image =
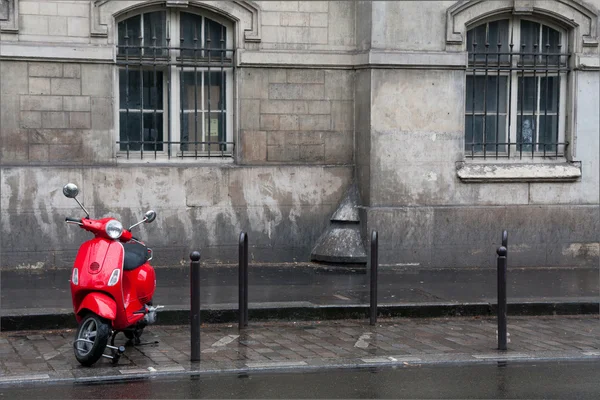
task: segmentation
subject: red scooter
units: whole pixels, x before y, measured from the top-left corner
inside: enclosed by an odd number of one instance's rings
[[[115,336],[121,331],[136,344],[140,343],[140,337],[145,326],[156,321],[156,310],[162,306],[152,307],[152,299],[156,285],[155,271],[149,263],[152,258],[152,251],[140,241],[132,236],[130,229],[142,223],[152,223],[156,217],[156,213],[151,210],[146,213],[143,220],[126,229],[115,218],[90,219],[89,214],[77,198],[78,190],[76,185],[69,183],[63,187],[63,193],[66,197],[75,199],[86,215],[84,219],[66,218],[67,223],[76,224],[95,235],[94,238],[82,244],[77,254],[72,272],[70,283],[73,305],[78,327],[73,345],[76,359],[84,366],[91,366],[102,357],[110,358],[115,365],[125,350],[124,346],[114,347]],[[112,355],[103,354],[107,347],[112,350]],[[111,345],[107,344],[111,337]]]

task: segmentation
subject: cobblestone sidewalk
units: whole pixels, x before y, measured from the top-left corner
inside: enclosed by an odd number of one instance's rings
[[[380,320],[377,326],[371,327],[368,322],[352,320],[296,323],[282,322],[251,322],[249,328],[240,332],[235,325],[207,325],[202,327],[201,343],[202,359],[200,363],[190,363],[189,326],[150,326],[142,337],[144,344],[136,347],[129,346],[117,366],[112,366],[108,359],[101,359],[93,368],[82,368],[75,359],[72,348],[73,330],[12,332],[2,333],[0,339],[0,384],[34,381],[61,380],[84,381],[180,373],[236,372],[271,369],[341,367],[355,367],[379,365],[478,362],[509,360],[578,359],[600,358],[600,320],[597,316],[551,317],[510,317],[508,327],[509,337],[508,352],[496,351],[496,319],[490,318],[391,319]],[[125,344],[126,340],[120,333],[115,344]]]

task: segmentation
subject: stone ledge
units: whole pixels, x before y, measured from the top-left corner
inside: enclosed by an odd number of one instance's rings
[[[531,163],[507,164],[477,163],[463,163],[457,163],[457,175],[461,181],[466,183],[493,182],[569,182],[578,180],[581,176],[581,167],[580,163],[571,163],[567,162],[551,164]]]

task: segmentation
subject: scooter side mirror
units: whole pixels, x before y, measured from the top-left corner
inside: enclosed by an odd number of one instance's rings
[[[75,184],[71,183],[67,183],[63,188],[63,194],[68,198],[76,198],[79,192],[78,193],[78,188]]]
[[[144,222],[146,223],[150,223],[154,221],[157,215],[155,211],[154,210],[150,210],[145,213]]]

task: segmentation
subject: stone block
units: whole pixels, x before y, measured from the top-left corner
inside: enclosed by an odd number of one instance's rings
[[[286,27],[286,43],[310,43],[310,27]]]
[[[50,94],[50,78],[29,78],[29,94]]]
[[[269,83],[286,83],[287,81],[287,71],[284,69],[270,69],[268,72],[269,77],[268,80]]]
[[[270,43],[287,43],[287,28],[279,26],[263,26],[262,31],[263,41]]]
[[[18,3],[19,7],[19,14],[36,15],[40,14],[40,4],[39,2],[31,1],[21,1]]]
[[[29,138],[29,142],[33,144],[63,145],[68,145],[81,143],[82,139],[80,131],[65,129],[28,129]]]
[[[296,132],[276,131],[268,132],[267,139],[267,145],[272,146],[284,146],[287,144],[298,144]]]
[[[304,145],[319,145],[325,143],[325,137],[330,134],[328,132],[308,131],[310,132],[297,132],[297,143]]]
[[[63,96],[63,107],[64,111],[90,111],[90,106],[91,102],[89,96]]]
[[[299,157],[300,161],[313,162],[317,162],[324,161],[325,152],[325,148],[323,144],[319,145],[301,145],[299,149]]]
[[[47,35],[49,31],[49,17],[45,16],[33,15],[19,15],[19,34],[42,35]]]
[[[323,135],[325,150],[325,160],[327,163],[344,164],[352,164],[354,161],[354,141],[353,132],[328,132]]]
[[[289,145],[287,146],[267,146],[267,161],[272,161],[279,162],[284,161],[288,162],[293,161],[299,161],[300,157],[299,150],[300,146],[296,145]]]
[[[261,9],[264,11],[298,11],[298,1],[269,1],[261,3]]]
[[[261,100],[260,105],[260,110],[262,114],[307,114],[307,102],[303,101],[283,100]]]
[[[464,72],[458,71],[416,70],[405,69],[401,70],[372,70],[372,112],[371,119],[373,129],[383,131],[397,130],[414,132],[449,133],[464,132],[464,105],[465,87]],[[435,97],[436,101],[432,102]]]
[[[337,71],[329,70],[325,72],[325,89],[324,98],[330,100],[353,100],[354,84],[354,76],[352,72],[346,71]]]
[[[242,139],[242,160],[249,163],[256,162],[263,162],[267,160],[267,133],[263,131],[242,131],[241,135]]]
[[[21,112],[20,116],[21,126],[23,128],[42,128],[42,113],[34,111],[24,111],[26,112]]]
[[[30,144],[29,147],[29,161],[34,162],[48,162],[48,154],[49,152],[48,145],[40,144]]]
[[[101,130],[112,129],[114,128],[114,115],[112,99],[110,98],[91,98],[91,117],[92,129],[96,130],[97,129]]]
[[[331,114],[332,130],[337,131],[348,131],[354,129],[354,103],[350,101],[333,101],[331,104]]]
[[[251,131],[255,131],[260,129],[260,117],[261,101],[257,100],[241,99],[240,102],[240,129],[245,130]]]
[[[328,14],[326,13],[311,13],[310,16],[310,26],[313,27],[327,27],[328,25]]]
[[[311,114],[330,114],[331,112],[331,102],[327,101],[312,101],[308,102],[308,113]]]
[[[81,79],[61,78],[51,78],[51,93],[54,95],[81,95]]]
[[[81,143],[74,145],[54,145],[48,146],[48,161],[64,162],[71,163],[80,163],[83,159],[83,154],[82,147]]]
[[[0,95],[1,93],[3,102],[6,95],[28,94],[28,86],[27,63],[23,62],[4,61],[0,61]]]
[[[325,85],[320,84],[269,84],[268,91],[268,98],[271,99],[305,100],[322,100],[324,96]]]
[[[354,10],[357,2],[339,1],[331,1],[329,4],[328,14],[329,20],[329,26],[328,37],[330,45],[351,46],[355,45],[355,34],[354,30],[355,26],[355,14]]]
[[[28,68],[30,77],[62,77],[63,69],[62,64],[58,63],[54,63],[48,62],[44,63],[40,62],[30,62]]]
[[[68,36],[79,37],[88,37],[90,33],[90,22],[89,18],[72,17],[68,17],[67,24],[67,28]]]
[[[57,11],[58,15],[72,17],[80,17],[89,18],[90,12],[89,7],[89,3],[84,2],[80,2],[74,3],[73,2],[66,4],[62,4],[58,7]]]
[[[18,96],[8,96],[2,95],[0,111],[0,122],[1,126],[0,133],[0,144],[1,162],[22,162],[27,161],[27,149],[28,139],[26,133],[23,133],[20,128],[20,118]]]
[[[112,66],[108,65],[88,64],[81,64],[81,85],[82,89],[81,94],[97,97],[102,97],[109,98],[113,96],[113,81]]]
[[[326,131],[331,129],[331,117],[328,115],[305,115],[300,118],[299,123],[299,129],[303,131]]]
[[[52,96],[30,95],[25,96],[20,96],[20,109],[23,111],[61,111],[63,106],[62,100],[62,96]]]
[[[283,114],[285,115],[279,115],[279,129],[282,130],[293,131],[297,131],[299,128],[299,123],[298,119],[299,119],[298,115],[287,115]]]
[[[308,12],[327,13],[329,6],[329,1],[299,1],[299,5],[298,9],[299,11]]]
[[[77,79],[81,78],[81,65],[79,64],[64,64],[63,67],[63,77],[66,78],[77,78]]]
[[[310,18],[310,13],[292,12],[282,12],[280,15],[280,26],[309,26]]]
[[[328,28],[318,27],[310,27],[309,30],[309,40],[311,44],[327,44],[328,42]]]
[[[59,128],[69,128],[69,122],[68,113],[62,112],[41,112],[42,124],[42,128],[54,129]]]
[[[68,31],[67,26],[67,17],[55,16],[48,16],[49,24],[49,35],[54,36],[67,36]]]
[[[265,26],[279,26],[281,23],[281,13],[279,12],[274,12],[264,11],[261,13],[262,25]]]
[[[249,68],[243,68],[240,74],[240,97],[243,99],[266,99],[268,95],[269,76],[268,71],[259,69]]]
[[[279,130],[279,116],[277,115],[261,115],[260,118],[260,129],[264,131]]]
[[[76,129],[91,129],[91,112],[69,112],[69,127]]]
[[[325,79],[323,70],[311,69],[293,69],[288,71],[287,76],[287,82],[290,83],[301,84],[320,83],[324,83]]]
[[[42,15],[48,15],[50,16],[57,15],[57,3],[53,3],[48,1],[44,1],[39,3],[39,14]]]

